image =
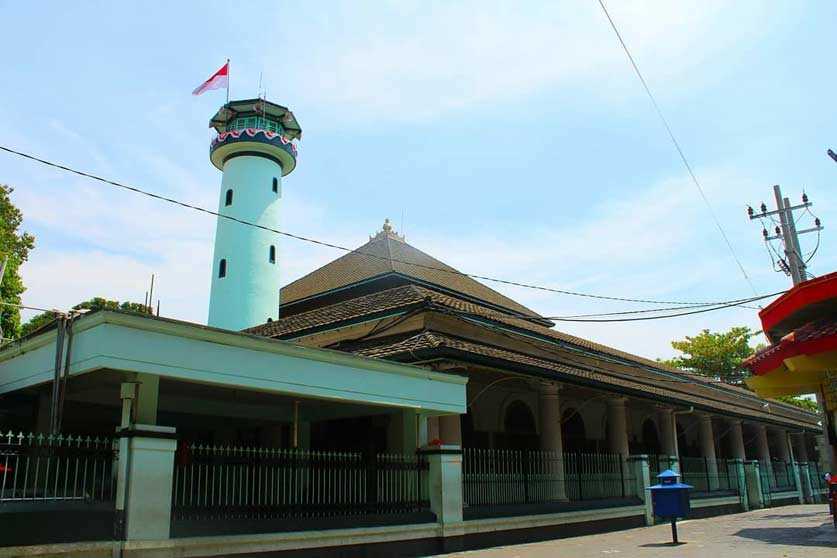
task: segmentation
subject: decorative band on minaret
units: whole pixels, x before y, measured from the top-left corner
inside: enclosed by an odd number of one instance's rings
[[[224,105],[209,123],[218,133],[210,146],[210,159],[213,165],[223,172],[218,212],[222,215],[279,230],[282,177],[293,171],[296,165],[297,149],[293,142],[301,137],[302,131],[292,112],[285,107],[259,99],[232,101]],[[208,325],[225,329],[239,330],[261,324],[278,317],[280,290],[280,263],[277,233],[220,217],[216,226]]]

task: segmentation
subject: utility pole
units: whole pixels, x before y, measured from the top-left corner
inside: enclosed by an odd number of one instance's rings
[[[787,197],[783,197],[780,186],[776,184],[773,189],[777,210],[768,211],[766,204],[762,203],[760,207],[761,213],[756,212],[752,207],[748,207],[748,215],[751,220],[777,216],[779,220],[779,224],[775,228],[773,236],[765,229],[763,231],[764,240],[768,242],[775,240],[781,240],[784,248],[784,258],[780,258],[780,267],[790,276],[794,285],[798,285],[807,279],[807,266],[799,242],[799,235],[814,232],[820,232],[823,228],[818,217],[814,219],[815,226],[802,230],[797,231],[794,211],[808,208],[813,205],[808,199],[807,195],[803,193],[801,204],[792,205]]]

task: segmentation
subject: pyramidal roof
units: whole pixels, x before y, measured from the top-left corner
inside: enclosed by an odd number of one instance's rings
[[[381,231],[376,234],[363,246],[288,284],[281,291],[281,300],[283,305],[307,299],[374,278],[395,274],[414,279],[421,283],[435,285],[449,291],[524,315],[541,318],[538,314],[509,298],[465,275],[448,265],[406,243],[405,238],[395,232],[387,219]]]

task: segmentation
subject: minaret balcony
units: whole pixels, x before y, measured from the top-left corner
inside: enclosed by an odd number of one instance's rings
[[[219,133],[211,142],[210,151],[210,158],[213,165],[220,170],[223,170],[224,163],[233,156],[250,155],[265,156],[276,160],[282,168],[282,177],[293,171],[296,165],[297,153],[297,148],[284,134],[261,128],[243,128],[241,129],[233,129]]]

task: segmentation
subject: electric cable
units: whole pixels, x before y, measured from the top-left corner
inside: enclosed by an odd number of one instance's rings
[[[390,262],[395,262],[414,267],[506,285],[591,299],[650,304],[665,304],[687,306],[716,304],[711,302],[695,302],[660,300],[601,295],[548,287],[534,284],[502,279],[483,275],[462,272],[379,255],[350,248],[333,243],[284,231],[231,216],[196,205],[158,194],[57,163],[1,145],[0,150],[54,168],[162,201],[203,213],[253,227],[297,240]],[[718,304],[728,303],[733,301],[719,301]],[[525,313],[517,317],[526,317]],[[538,316],[528,316],[534,319]]]
[[[756,296],[757,291],[733,247],[706,194],[683,151],[670,126],[637,64],[609,13],[603,0],[597,0],[630,62],[652,104],[655,111],[662,122],[687,171],[705,203],[714,222],[743,276]]]

